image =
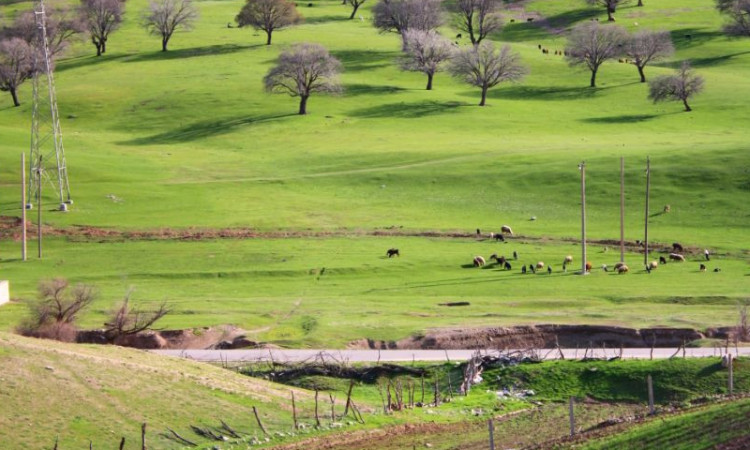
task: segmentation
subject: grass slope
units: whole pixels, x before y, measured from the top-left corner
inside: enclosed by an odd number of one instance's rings
[[[200,442],[189,430],[189,425],[218,426],[221,418],[237,429],[260,435],[252,415],[252,406],[256,405],[268,430],[287,429],[292,417],[288,403],[289,389],[203,364],[152,355],[144,352],[116,347],[74,345],[31,339],[0,333],[0,396],[3,406],[0,416],[0,448],[51,448],[58,434],[61,448],[84,448],[92,440],[95,448],[115,448],[124,435],[128,449],[140,441],[140,424],[146,421],[148,449],[178,448],[179,444],[160,436],[169,427]],[[310,394],[298,389],[297,398],[305,407],[309,406]]]
[[[744,399],[729,403],[709,406],[700,410],[666,418],[659,418],[634,427],[616,435],[586,443],[582,446],[576,445],[575,448],[590,449],[626,448],[655,449],[668,448],[693,449],[716,448],[716,445],[737,442],[734,446],[730,445],[726,448],[743,448],[747,443],[748,430],[747,425],[750,420],[750,400]]]

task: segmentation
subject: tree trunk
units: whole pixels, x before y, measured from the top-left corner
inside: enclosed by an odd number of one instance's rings
[[[104,39],[100,42],[101,48],[101,54],[102,54],[106,53],[106,39]]]
[[[486,96],[488,88],[487,86],[482,86],[482,93],[481,100],[479,104],[479,106],[485,106],[486,100]]]
[[[640,81],[645,84],[646,80],[644,72],[644,67],[642,66],[636,66],[638,70],[640,77]]]
[[[350,20],[354,18],[358,9],[358,8],[360,5],[356,3],[353,6],[353,10],[349,18]]]
[[[162,39],[162,51],[165,52],[168,50],[167,47],[170,36],[163,36]]]
[[[592,73],[590,83],[590,87],[596,87],[596,78],[597,70],[592,70]]]
[[[692,110],[688,103],[687,104],[687,99],[685,98],[686,99],[682,99],[683,103],[685,107],[685,111],[688,112],[692,111]]]
[[[426,90],[432,90],[433,78],[434,74],[430,73],[428,73],[427,76],[428,76],[428,80]]]
[[[267,36],[267,40],[266,45],[271,45],[272,34],[272,30],[268,30],[267,32],[266,30]]]
[[[102,48],[101,44],[97,41],[95,41],[93,42],[96,48],[97,53],[96,56],[101,56],[102,54]]]
[[[638,0],[637,6],[640,7],[644,6],[643,4],[643,0]]]
[[[309,97],[310,96],[301,96],[300,99],[299,110],[299,114],[302,115],[306,115],[307,111],[306,110],[307,101]]]
[[[16,88],[11,88],[9,91],[12,97],[15,108],[20,106],[17,95]]]
[[[614,9],[610,8],[607,9],[608,17],[608,21],[613,22],[615,21],[615,19],[612,14],[615,12]]]

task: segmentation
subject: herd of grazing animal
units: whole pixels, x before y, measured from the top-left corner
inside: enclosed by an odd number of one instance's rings
[[[525,274],[530,273],[535,274],[546,267],[547,274],[552,274],[553,270],[551,266],[547,265],[542,261],[539,261],[534,264],[523,265],[520,270],[521,274]],[[668,254],[669,260],[673,262],[685,262],[686,258],[683,254],[684,248],[680,243],[674,242]],[[505,256],[499,256],[495,252],[489,257],[489,261],[495,261],[495,264],[507,271],[512,270],[512,266]],[[513,236],[513,232],[510,226],[502,225],[500,233],[489,233],[490,239],[495,239],[499,241],[507,243],[504,235]],[[645,271],[649,274],[660,266],[667,264],[667,258],[660,255],[658,261],[654,260],[645,265]],[[629,273],[630,269],[624,262],[617,262],[613,268],[613,272],[619,274],[624,274]],[[479,255],[473,256],[472,265],[475,267],[482,267],[488,264],[486,259]],[[567,273],[567,267],[573,263],[573,255],[566,255],[563,260],[562,265],[562,271]],[[389,259],[394,256],[400,257],[399,249],[395,248],[391,248],[386,251],[386,255]],[[586,272],[590,272],[593,266],[591,262],[587,261],[584,265]],[[710,261],[710,253],[708,249],[704,249],[703,255],[706,261]],[[707,272],[707,266],[702,262],[699,267],[699,272]],[[609,272],[609,268],[606,264],[602,264],[602,268],[604,272]],[[513,260],[518,260],[518,252],[513,250]],[[477,236],[481,236],[481,230],[477,228],[476,232]],[[717,267],[712,271],[720,273],[721,269]],[[642,245],[642,242],[637,241],[637,244]]]

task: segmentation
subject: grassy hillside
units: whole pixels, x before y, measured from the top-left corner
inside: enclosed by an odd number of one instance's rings
[[[239,430],[260,435],[252,415],[252,407],[256,405],[268,430],[288,429],[292,414],[288,407],[289,389],[203,364],[151,355],[147,353],[117,347],[72,345],[19,337],[0,333],[0,365],[2,369],[0,390],[3,406],[0,416],[0,448],[51,448],[58,434],[60,448],[84,448],[92,440],[95,448],[116,448],[122,436],[126,438],[127,448],[133,448],[140,439],[140,424],[146,421],[148,449],[179,448],[178,444],[161,436],[169,427],[197,442],[205,442],[189,432],[189,425],[218,427],[220,418]],[[306,409],[309,405],[310,395],[305,391],[297,390],[297,398]]]
[[[435,91],[425,91],[423,75],[398,71],[399,37],[372,28],[369,2],[362,7],[363,20],[346,20],[348,8],[333,0],[299,3],[306,24],[276,33],[271,47],[253,30],[228,28],[242,1],[199,1],[200,19],[192,33],[176,33],[167,53],[137,25],[145,0],[128,1],[123,27],[111,36],[106,56],[94,58],[93,46],[82,38],[57,65],[56,81],[74,203],[70,213],[45,213],[44,222],[59,227],[81,224],[128,230],[164,227],[250,227],[266,231],[331,231],[345,237],[284,240],[181,242],[112,242],[49,240],[45,261],[18,262],[18,244],[6,236],[0,243],[0,268],[11,281],[13,298],[32,298],[39,278],[59,275],[100,285],[103,296],[84,324],[95,327],[128,285],[137,286],[136,302],[170,301],[177,308],[168,326],[182,327],[231,322],[259,332],[259,338],[292,345],[339,345],[361,336],[393,340],[430,326],[542,322],[593,322],[630,325],[732,325],[736,303],[750,293],[748,210],[750,154],[747,150],[750,88],[748,41],[728,39],[719,32],[723,21],[710,2],[669,0],[619,9],[617,23],[629,29],[670,29],[678,52],[673,58],[647,69],[647,76],[665,75],[687,58],[706,79],[706,92],[695,99],[692,113],[682,113],[680,104],[651,104],[633,66],[612,62],[602,67],[597,90],[588,88],[588,73],[568,67],[561,57],[539,51],[538,44],[553,50],[564,48],[564,31],[579,22],[606,16],[601,10],[565,0],[528,1],[508,15],[519,19],[491,38],[511,44],[531,70],[525,82],[492,90],[487,108],[478,108],[479,92],[441,73],[435,77]],[[518,266],[541,260],[558,265],[565,254],[580,255],[579,248],[565,244],[490,246],[489,242],[411,238],[357,238],[359,232],[389,227],[409,232],[428,230],[498,231],[501,224],[512,225],[516,233],[534,238],[567,238],[579,235],[579,161],[587,160],[588,236],[598,239],[618,238],[619,156],[627,158],[626,239],[642,239],[645,157],[652,159],[650,238],[665,243],[678,242],[717,253],[721,274],[697,274],[698,260],[647,276],[617,278],[603,273],[585,281],[558,273],[549,279],[520,277]],[[342,96],[310,98],[309,116],[296,116],[296,99],[263,93],[261,80],[282,49],[301,41],[320,42],[344,63]],[[31,84],[21,88],[22,108],[12,108],[8,94],[0,97],[0,215],[18,216],[18,154],[28,148]],[[474,254],[507,253],[514,249],[522,255],[511,274],[463,269]],[[0,326],[6,329],[15,324],[23,309],[14,304],[0,312]],[[596,247],[589,257],[595,265],[615,263],[617,257]],[[434,304],[469,299],[470,310],[448,311]],[[2,2],[0,9],[8,19],[30,2]],[[380,260],[388,247],[400,246],[405,255],[398,261]],[[315,317],[320,326],[308,334],[299,326],[305,316]],[[628,262],[635,267],[640,257],[628,255]],[[538,20],[527,23],[522,18],[533,13]],[[447,25],[442,33],[456,36]],[[659,213],[668,203],[671,213]]]
[[[622,448],[659,449],[664,448],[698,449],[709,448],[725,443],[727,448],[746,448],[748,437],[747,424],[750,419],[750,400],[744,399],[727,404],[713,405],[697,411],[671,417],[655,419],[616,435],[586,443],[582,446],[576,445],[575,448],[595,449]]]

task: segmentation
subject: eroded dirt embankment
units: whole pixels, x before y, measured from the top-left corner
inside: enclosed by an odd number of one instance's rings
[[[588,325],[562,325],[548,324],[522,326],[431,330],[422,335],[414,336],[397,341],[379,341],[368,339],[357,340],[350,343],[348,348],[377,349],[471,349],[554,348],[558,345],[565,348],[574,348],[599,347],[603,346],[633,348],[642,347],[676,347],[692,341],[709,337],[713,338],[726,339],[731,333],[731,328],[710,329],[703,332],[688,328],[650,328],[638,329],[610,326]]]

